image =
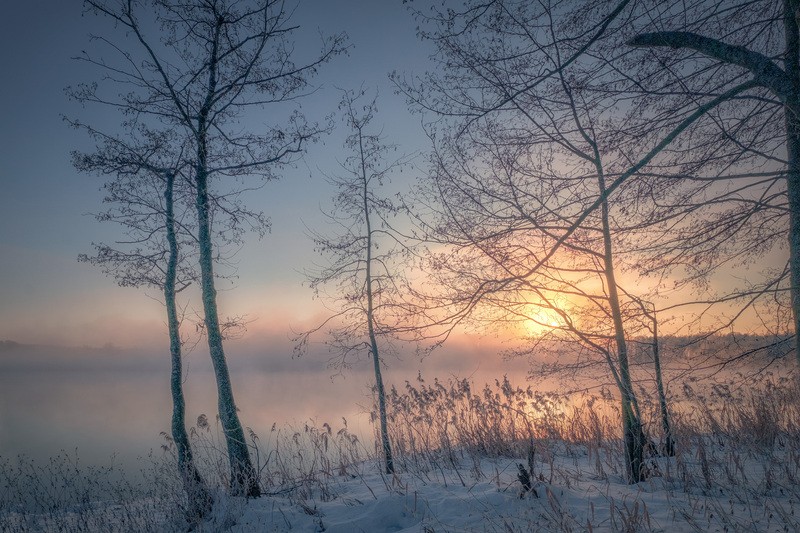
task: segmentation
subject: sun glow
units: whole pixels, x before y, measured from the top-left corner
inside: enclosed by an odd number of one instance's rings
[[[523,323],[524,329],[528,335],[539,337],[556,328],[564,326],[564,320],[558,312],[550,308],[533,305],[529,305]]]

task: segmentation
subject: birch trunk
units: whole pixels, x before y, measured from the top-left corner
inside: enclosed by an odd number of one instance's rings
[[[173,193],[175,177],[174,173],[168,172],[166,176],[165,201],[166,205],[166,235],[169,247],[167,273],[164,285],[164,294],[167,313],[171,360],[171,390],[173,405],[171,429],[172,437],[177,449],[178,468],[188,499],[189,508],[188,513],[191,518],[202,518],[211,511],[212,500],[205,482],[197,470],[185,425],[185,402],[183,393],[182,364],[182,351],[176,302],[176,281],[178,257],[178,245],[175,232],[174,205]]]
[[[231,472],[230,482],[232,494],[253,497],[261,496],[256,473],[252,465],[242,426],[237,413],[223,343],[219,320],[213,268],[213,248],[211,236],[208,188],[208,138],[209,118],[217,88],[218,50],[221,31],[224,19],[218,18],[209,55],[209,74],[204,102],[198,113],[195,137],[197,149],[195,177],[198,224],[199,257],[204,318],[208,344],[216,379],[218,396],[218,411],[226,442]]]
[[[366,165],[364,154],[363,140],[359,129],[359,147],[361,158],[361,167],[363,187],[363,204],[367,235],[365,268],[367,305],[367,320],[369,337],[378,397],[380,425],[380,435],[384,459],[385,474],[394,474],[393,457],[388,432],[388,427],[385,392],[381,370],[381,363],[375,331],[374,324],[373,289],[372,284],[372,231],[369,211],[368,184]]]
[[[197,189],[196,203],[198,218],[198,230],[200,257],[201,286],[207,339],[217,385],[219,414],[226,442],[231,472],[230,484],[233,494],[254,497],[260,496],[260,490],[256,474],[251,461],[242,426],[237,413],[220,329],[213,269],[213,253],[211,241],[207,185],[207,177],[204,167],[197,169],[196,181]]]

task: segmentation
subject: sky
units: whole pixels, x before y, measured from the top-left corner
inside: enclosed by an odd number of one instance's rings
[[[84,108],[66,98],[65,87],[98,79],[99,71],[73,59],[84,50],[93,50],[89,35],[110,30],[105,21],[83,11],[81,0],[10,2],[0,23],[0,68],[9,80],[0,85],[0,180],[3,206],[0,210],[0,338],[23,343],[72,346],[162,346],[166,335],[162,309],[157,292],[118,287],[95,267],[77,262],[78,254],[92,252],[92,242],[112,242],[119,237],[119,228],[96,222],[92,215],[103,209],[100,177],[80,174],[70,166],[71,150],[91,150],[92,145],[82,132],[70,129],[63,120],[64,115],[103,128],[113,129],[120,116],[93,106]],[[346,156],[341,143],[347,133],[340,123],[338,130],[310,148],[303,161],[246,199],[248,206],[263,210],[271,219],[271,232],[260,241],[251,236],[235,257],[237,268],[235,281],[219,284],[222,315],[247,317],[249,331],[289,336],[292,331],[312,325],[326,312],[304,283],[303,269],[318,259],[305,228],[321,225],[320,209],[329,204],[331,192],[322,175],[336,171],[338,161]],[[347,32],[351,46],[349,53],[324,66],[316,80],[321,89],[303,101],[303,110],[310,119],[319,119],[335,110],[340,96],[338,88],[376,87],[380,95],[376,126],[382,128],[387,141],[399,145],[403,154],[423,153],[427,144],[418,115],[411,114],[403,98],[395,94],[387,73],[419,74],[429,68],[430,46],[417,38],[415,21],[400,0],[366,2],[355,0],[305,0],[293,18],[309,36],[319,29],[324,33]],[[413,167],[394,184],[402,190],[421,170]],[[199,295],[188,293],[188,310],[201,310]],[[312,53],[316,42],[297,42],[297,53]],[[764,258],[779,265],[784,258]]]
[[[77,261],[77,254],[91,252],[91,242],[114,241],[118,228],[96,222],[91,215],[102,209],[101,177],[80,174],[71,167],[70,150],[92,149],[84,134],[69,128],[61,117],[77,118],[94,125],[112,127],[120,117],[96,108],[83,108],[66,98],[65,87],[97,79],[98,72],[72,58],[85,49],[92,50],[89,35],[109,28],[104,21],[83,12],[80,0],[35,0],[9,3],[0,22],[0,68],[8,80],[0,85],[0,176],[3,204],[0,214],[0,338],[26,343],[97,347],[108,343],[124,347],[164,341],[163,312],[153,292],[119,287],[95,268]],[[262,209],[272,220],[272,231],[261,241],[251,237],[237,254],[238,280],[221,287],[222,314],[247,315],[251,329],[288,330],[322,312],[309,289],[303,286],[302,267],[316,258],[303,224],[314,225],[330,194],[321,173],[335,171],[336,159],[345,157],[340,144],[345,133],[341,128],[321,143],[313,146],[302,163],[246,200],[249,206]],[[335,110],[339,95],[337,88],[377,87],[380,95],[377,125],[382,126],[388,141],[401,145],[406,153],[424,149],[419,117],[410,115],[402,97],[393,94],[388,72],[422,72],[426,66],[428,51],[416,37],[414,20],[399,1],[304,0],[294,19],[305,28],[348,33],[352,47],[349,54],[325,66],[316,81],[322,88],[302,103],[307,116],[313,120]],[[199,309],[200,301],[195,297],[189,307]],[[305,51],[305,43],[298,43],[298,51]]]

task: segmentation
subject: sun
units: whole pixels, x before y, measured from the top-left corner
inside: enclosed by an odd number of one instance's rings
[[[531,336],[541,336],[555,328],[560,327],[564,325],[564,320],[555,310],[548,308],[530,305],[524,321],[523,326],[527,334]]]

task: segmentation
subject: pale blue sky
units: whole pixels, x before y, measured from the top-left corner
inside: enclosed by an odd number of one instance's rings
[[[65,86],[95,79],[98,73],[71,58],[90,46],[88,34],[103,28],[96,17],[83,14],[80,0],[33,0],[9,3],[0,22],[0,68],[5,80],[0,86],[0,180],[4,205],[0,211],[0,338],[32,343],[101,345],[108,342],[128,345],[161,339],[161,308],[141,291],[120,288],[94,268],[76,261],[77,254],[90,251],[92,241],[114,240],[116,228],[97,223],[89,214],[101,208],[100,178],[78,174],[70,165],[70,150],[90,147],[84,135],[65,126],[60,116],[66,115],[111,128],[119,117],[100,109],[82,109],[65,97]],[[334,170],[344,132],[340,130],[320,144],[312,147],[303,165],[248,199],[251,206],[262,209],[272,218],[272,233],[261,242],[251,239],[239,253],[239,279],[233,289],[222,294],[224,314],[247,314],[257,320],[251,328],[279,329],[312,313],[310,290],[301,286],[303,265],[315,257],[300,220],[313,224],[320,205],[326,203],[329,192],[316,169]],[[346,31],[353,46],[348,57],[341,57],[325,67],[317,80],[324,88],[304,103],[304,110],[311,119],[335,110],[339,95],[334,87],[354,88],[362,84],[380,89],[380,114],[376,123],[383,126],[385,135],[407,152],[424,149],[425,141],[418,118],[409,114],[402,98],[393,94],[387,75],[389,71],[422,72],[427,66],[427,50],[415,35],[415,22],[400,1],[361,2],[356,0],[314,0],[302,2],[296,20],[309,29],[318,27],[326,33]]]

